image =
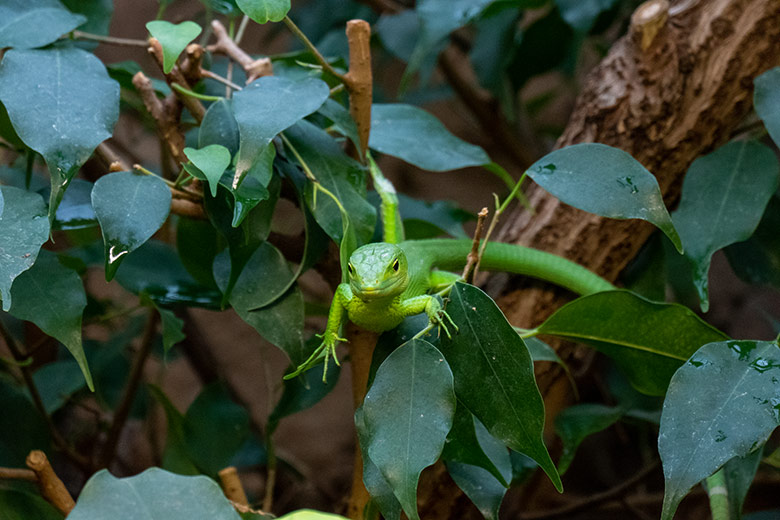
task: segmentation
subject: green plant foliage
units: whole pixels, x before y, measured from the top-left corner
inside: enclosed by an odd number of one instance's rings
[[[241,176],[252,167],[275,136],[304,117],[316,111],[330,95],[329,86],[319,78],[307,77],[296,80],[275,76],[266,76],[255,81],[233,96],[232,108],[240,131],[240,147],[239,156],[236,166],[236,175]]]
[[[5,106],[15,130],[26,145],[43,155],[51,175],[51,191],[48,214],[53,218],[65,190],[80,166],[87,160],[97,145],[111,136],[119,112],[119,85],[109,77],[103,64],[92,54],[77,48],[56,47],[44,50],[13,50],[6,52],[0,65],[0,100]],[[40,78],[49,78],[46,82]]]
[[[476,287],[459,282],[453,288],[447,310],[460,330],[450,339],[442,338],[442,351],[453,371],[457,398],[481,421],[492,435],[509,447],[534,459],[550,478],[558,491],[562,489],[559,476],[542,440],[544,420],[544,405],[533,375],[532,360],[524,343],[489,296]]]
[[[630,292],[622,290],[602,292],[579,298],[559,309],[536,330],[540,334],[548,334],[584,343],[611,357],[636,389],[650,395],[663,395],[672,376],[679,366],[703,344],[726,339],[725,335],[700,319],[689,309],[681,305],[652,302]]]
[[[755,78],[754,83],[755,87],[754,94],[754,104],[756,112],[763,121],[768,131],[774,142],[780,144],[780,67],[774,67]]]
[[[279,520],[346,520],[345,517],[338,515],[330,514],[312,510],[299,510],[280,517]]]
[[[445,171],[472,166],[481,166],[491,162],[489,157],[482,148],[466,142],[451,134],[438,119],[422,109],[410,105],[400,104],[381,104],[377,103],[372,106],[372,119],[369,145],[371,149],[400,158],[407,162],[425,170],[436,171]]]
[[[69,12],[58,0],[37,0],[32,3],[26,0],[5,0],[0,6],[0,48],[11,47],[22,49],[41,47],[55,41],[63,34],[68,32],[85,23],[87,19],[83,16]]]
[[[583,143],[553,151],[537,161],[527,171],[528,175],[544,189],[563,202],[580,209],[605,217],[621,219],[639,218],[650,222],[663,231],[675,245],[679,252],[683,252],[680,239],[664,203],[655,177],[630,155],[619,149],[596,143]]]
[[[215,481],[203,476],[181,476],[156,468],[151,468],[138,475],[126,478],[116,478],[106,470],[99,471],[90,478],[81,493],[75,507],[69,515],[67,520],[93,520],[97,518],[120,518],[130,520],[236,520],[240,518]]]
[[[76,272],[62,265],[56,255],[46,250],[42,250],[31,268],[17,277],[11,289],[13,301],[9,312],[16,318],[33,322],[45,333],[55,338],[64,344],[79,364],[90,391],[95,389],[81,342],[82,314],[87,302],[82,281]]]
[[[218,144],[212,144],[198,150],[189,147],[184,149],[184,153],[191,162],[190,164],[185,164],[184,167],[190,174],[197,178],[207,180],[210,188],[211,196],[216,198],[218,185],[223,174],[230,164],[231,160],[231,155],[229,150],[223,146]]]
[[[290,0],[236,0],[237,5],[246,15],[259,24],[263,24],[269,21],[278,22],[284,19],[291,7]]]
[[[744,502],[750,486],[754,479],[760,463],[763,452],[763,449],[758,449],[744,457],[735,457],[726,463],[723,469],[725,473],[725,478],[728,495],[730,519],[739,520],[742,516],[742,510]]]
[[[187,21],[177,24],[173,24],[163,20],[155,20],[147,23],[146,27],[150,34],[159,41],[163,52],[163,70],[167,75],[173,69],[179,56],[184,50],[188,44],[202,32],[202,28],[196,23],[191,21]]]
[[[670,383],[662,414],[658,443],[658,448],[662,459],[666,484],[662,520],[671,520],[680,501],[694,485],[712,474],[734,457],[744,457],[760,447],[780,423],[780,380],[777,375],[780,370],[780,350],[777,343],[757,341],[722,341],[704,345],[675,374]]]
[[[79,26],[80,30],[91,34],[108,35],[110,23],[114,9],[113,0],[61,0],[70,12],[82,15],[86,17],[86,22]],[[82,42],[83,45],[87,42]]]
[[[498,520],[500,507],[507,490],[505,486],[495,479],[493,475],[481,467],[452,462],[446,464],[449,475],[462,491],[468,496],[486,520]]]
[[[240,136],[238,124],[233,114],[232,101],[225,99],[221,99],[214,102],[210,105],[198,130],[198,146],[202,149],[210,145],[218,144],[228,149],[232,158],[238,152],[240,143]]]
[[[673,215],[674,224],[681,237],[686,257],[692,266],[694,284],[698,292],[702,310],[706,312],[709,306],[708,293],[708,274],[712,254],[723,247],[749,238],[757,227],[767,204],[778,186],[780,167],[773,150],[755,141],[734,141],[709,154],[695,160],[685,176],[680,203]]]
[[[363,405],[357,408],[354,417],[355,425],[357,432],[360,447],[363,466],[363,482],[371,497],[371,505],[376,506],[382,514],[385,520],[399,520],[401,515],[402,507],[395,495],[393,489],[387,481],[378,467],[372,461],[369,455],[368,449],[370,442],[369,433],[366,426]]]
[[[92,204],[101,228],[104,244],[106,281],[110,281],[127,254],[136,249],[149,239],[164,223],[170,211],[171,195],[169,188],[156,176],[146,176],[126,171],[108,174],[97,180],[92,191]]]
[[[48,240],[49,234],[49,223],[45,217],[47,213],[45,204],[40,195],[9,186],[0,186],[0,192],[3,196],[4,206],[3,211],[0,215],[0,297],[2,301],[2,310],[7,311],[11,308],[12,303],[11,288],[14,281],[21,273],[29,269],[35,262],[42,244]]]
[[[780,227],[780,195],[776,194],[769,201],[763,217],[755,231],[747,240],[726,247],[725,252],[731,266],[735,273],[742,279],[750,283],[765,284],[780,288],[780,235],[777,231]]]
[[[290,286],[294,273],[290,265],[279,250],[268,242],[262,242],[246,262],[230,294],[229,301],[234,308],[242,310],[251,310],[258,309],[272,303],[285,293]],[[226,286],[227,279],[217,278],[217,283],[222,287]]]
[[[27,520],[33,518],[37,520],[61,520],[64,518],[61,513],[45,500],[38,495],[11,489],[0,489],[0,510],[2,510],[4,520]]]
[[[25,460],[30,451],[36,449],[45,449],[50,446],[50,435],[45,421],[36,409],[28,395],[17,387],[2,379],[0,383],[0,409],[7,418],[24,418],[24,420],[19,420],[11,427],[0,428],[0,465],[7,467],[25,467]]]
[[[154,305],[160,315],[162,326],[162,338],[164,351],[167,353],[173,346],[186,338],[186,336],[183,331],[184,321],[175,315],[173,311]]]
[[[558,463],[558,471],[563,474],[567,471],[581,442],[588,436],[606,429],[622,417],[624,411],[618,408],[597,404],[587,403],[572,406],[562,411],[555,419],[555,429],[557,434],[563,442],[563,451]]]
[[[399,210],[403,221],[406,239],[415,239],[432,238],[445,233],[457,238],[468,238],[463,228],[463,224],[469,220],[473,220],[474,216],[458,207],[450,201],[439,200],[428,202],[414,199],[402,194],[398,194]]]
[[[98,224],[91,202],[91,192],[94,184],[81,179],[74,179],[70,184],[68,189],[65,193],[60,204],[57,208],[52,228],[62,230],[68,230],[81,229],[99,225]]]
[[[379,469],[410,519],[419,520],[416,497],[419,475],[424,468],[434,463],[439,457],[452,422],[455,406],[452,373],[440,352],[425,340],[412,340],[391,353],[379,368],[373,383],[366,396],[363,407],[365,427],[368,434],[368,454],[371,460]]]
[[[555,4],[560,12],[561,17],[578,33],[585,34],[589,32],[595,23],[599,15],[608,10],[613,8],[618,2],[618,0],[555,0]]]
[[[51,414],[63,407],[71,396],[85,387],[85,381],[78,363],[72,360],[64,360],[47,364],[36,370],[33,376],[36,385],[47,413]]]

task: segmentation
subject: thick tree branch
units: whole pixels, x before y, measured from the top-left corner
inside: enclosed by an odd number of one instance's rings
[[[247,79],[247,84],[263,76],[272,75],[273,71],[271,60],[267,58],[254,59],[242,49],[229,36],[227,30],[219,20],[214,20],[210,23],[217,42],[206,47],[211,53],[219,53],[227,56],[231,59],[236,62],[244,69]]]
[[[360,149],[357,155],[362,161],[368,148],[371,122],[372,89],[373,85],[371,64],[370,41],[371,30],[368,22],[361,20],[351,20],[347,22],[346,32],[348,40],[350,61],[348,73],[344,77],[345,83],[349,93],[350,113],[357,125],[360,144]]]
[[[67,516],[75,506],[75,502],[63,483],[54,471],[44,452],[39,450],[33,450],[28,455],[26,461],[27,466],[35,473],[38,486],[42,496],[63,514]]]

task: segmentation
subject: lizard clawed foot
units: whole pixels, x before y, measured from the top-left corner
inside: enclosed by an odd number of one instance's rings
[[[317,347],[307,360],[297,367],[295,371],[284,376],[283,379],[288,380],[294,378],[318,364],[320,360],[324,358],[323,382],[327,382],[326,378],[329,358],[332,357],[337,366],[341,366],[336,354],[336,343],[339,341],[347,341],[346,339],[339,337],[338,334],[327,332],[315,335],[323,339],[322,343]]]
[[[456,333],[460,330],[446,311],[442,309],[438,312],[437,317],[437,323],[440,327],[440,329],[444,331],[448,338],[451,339],[452,337],[445,322],[445,318],[454,329]]]

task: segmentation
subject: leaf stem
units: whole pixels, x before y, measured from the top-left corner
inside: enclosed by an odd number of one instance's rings
[[[203,94],[198,93],[193,91],[178,84],[178,83],[173,82],[169,85],[176,91],[185,95],[198,99],[206,101],[218,101],[224,98],[220,96],[214,96]]]
[[[145,40],[122,38],[92,34],[77,30],[75,30],[70,33],[72,38],[75,39],[95,41],[111,45],[122,46],[140,47],[145,48],[149,46],[149,43]]]
[[[725,475],[725,470],[722,468],[716,472],[705,480],[713,520],[731,520],[728,497],[728,492]]]
[[[161,176],[147,169],[139,164],[134,164],[133,169],[145,175],[158,177],[170,187],[175,189],[176,187],[174,182],[164,178]]]
[[[527,339],[538,335],[538,329],[526,329],[519,327],[513,327],[514,329],[522,339]]]
[[[238,91],[242,90],[242,87],[233,82],[228,79],[221,76],[209,70],[205,69],[201,69],[200,72],[201,76],[212,79],[221,83],[234,90]],[[231,62],[228,64],[232,64],[232,60]]]
[[[335,70],[329,62],[322,55],[308,38],[288,16],[284,17],[283,21],[288,28],[304,45],[315,57],[322,66],[324,70],[339,79],[342,83],[346,83],[346,79],[344,75]]]

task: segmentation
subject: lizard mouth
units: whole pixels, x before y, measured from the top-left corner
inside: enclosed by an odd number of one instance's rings
[[[401,285],[397,282],[375,286],[364,286],[356,284],[352,285],[353,294],[361,300],[366,302],[395,297],[401,291],[398,291]]]

